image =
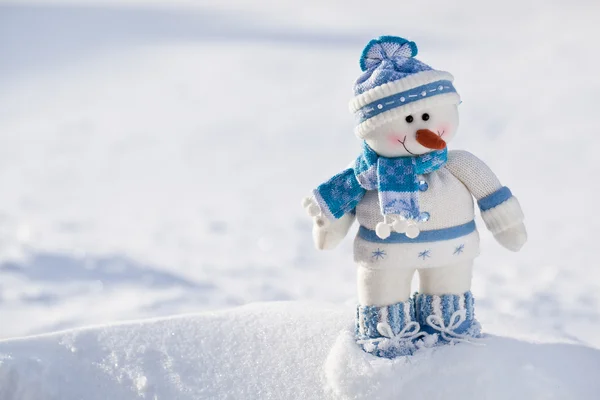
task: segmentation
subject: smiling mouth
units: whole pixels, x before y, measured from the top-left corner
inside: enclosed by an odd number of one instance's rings
[[[437,131],[437,133],[440,137],[444,137],[442,136],[445,134],[445,130],[443,130],[440,134],[440,131]]]
[[[404,148],[409,154],[414,155],[416,155],[409,150],[408,149],[405,144],[407,136],[405,135],[404,139],[402,140],[398,139],[398,142],[402,144]]]

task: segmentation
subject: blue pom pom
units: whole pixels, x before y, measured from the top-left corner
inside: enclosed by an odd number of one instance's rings
[[[401,37],[393,36],[380,36],[379,38],[371,40],[366,46],[361,54],[360,63],[361,70],[364,71],[379,65],[386,59],[410,58],[416,56],[418,51],[416,44]]]

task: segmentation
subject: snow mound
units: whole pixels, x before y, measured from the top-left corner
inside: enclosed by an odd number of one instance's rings
[[[422,350],[412,357],[389,361],[366,355],[353,344],[352,329],[353,307],[325,304],[286,302],[255,304],[221,312],[198,314],[88,328],[0,342],[0,399],[68,400],[73,399],[262,399],[396,399],[401,398],[455,399],[545,399],[588,398],[600,389],[600,382],[594,378],[600,368],[600,351],[586,346],[561,343],[535,343],[504,337],[488,336],[480,347],[468,344]]]
[[[335,394],[344,399],[397,399],[401,398],[428,399],[559,399],[588,398],[600,389],[600,384],[591,376],[600,366],[600,351],[583,346],[556,343],[548,344],[531,343],[504,337],[489,336],[478,344],[463,343],[419,351],[411,357],[392,360],[377,360],[363,352],[355,345],[351,332],[344,332],[337,340],[326,362],[326,373],[330,387]]]

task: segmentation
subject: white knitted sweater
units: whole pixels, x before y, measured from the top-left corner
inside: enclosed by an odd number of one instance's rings
[[[473,197],[478,200],[490,195],[503,187],[499,180],[486,164],[467,151],[456,150],[448,152],[448,160],[445,166],[429,174],[418,177],[427,183],[428,189],[419,193],[420,210],[429,213],[429,219],[419,225],[421,232],[455,227],[474,221],[474,206]],[[370,268],[385,268],[389,266],[402,266],[419,268],[441,266],[456,263],[475,258],[479,253],[479,236],[476,230],[464,236],[447,240],[419,243],[380,243],[368,241],[357,235],[355,242],[355,261]],[[495,233],[502,231],[523,221],[523,215],[517,200],[514,196],[495,207],[481,213],[488,229]],[[377,191],[368,191],[356,208],[356,218],[361,226],[374,231],[377,223],[384,220],[380,210]]]

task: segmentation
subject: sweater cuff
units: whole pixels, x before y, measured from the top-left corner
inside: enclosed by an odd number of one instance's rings
[[[481,215],[488,229],[494,234],[501,232],[521,223],[524,219],[524,215],[516,197],[512,196],[494,207],[481,212]]]
[[[501,204],[511,198],[512,194],[509,188],[505,186],[503,186],[489,195],[478,200],[478,204],[481,211],[486,211],[495,207]]]

